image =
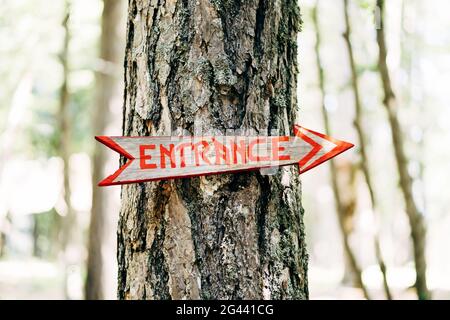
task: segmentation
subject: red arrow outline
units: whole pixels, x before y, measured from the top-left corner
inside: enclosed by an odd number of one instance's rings
[[[95,136],[95,139],[106,146],[124,156],[128,161],[116,171],[116,172],[99,182],[98,186],[106,186],[115,185],[120,184],[114,181],[135,159],[135,158],[109,137],[105,136]]]
[[[300,138],[311,145],[313,148],[309,153],[300,160],[298,164],[300,169],[311,159],[323,148],[321,145],[301,132],[301,128],[302,129],[308,130],[307,129],[297,125],[295,126],[294,127],[294,132],[295,136]]]
[[[329,152],[324,154],[323,156],[316,160],[310,165],[299,173],[304,173],[310,170],[324,162],[329,160],[346,151],[354,146],[354,144],[339,140],[315,131],[297,125],[295,126],[305,130],[324,139],[330,141],[337,146]],[[311,139],[312,138],[306,137],[316,144],[318,143]],[[305,138],[306,136],[301,133],[299,129],[297,129]],[[317,151],[313,156],[318,152]],[[306,142],[310,143],[309,141]]]
[[[314,148],[298,162],[299,168],[299,174],[305,173],[322,163],[332,158],[353,147],[354,145],[350,143],[332,138],[325,135],[298,125],[294,125],[294,132],[295,136],[300,138],[311,145]],[[99,182],[98,186],[106,186],[127,184],[148,182],[152,181],[194,177],[201,176],[207,176],[217,174],[235,173],[244,172],[276,167],[280,167],[280,165],[255,167],[251,168],[230,170],[218,172],[213,172],[198,174],[189,174],[177,176],[170,176],[162,178],[145,179],[139,180],[113,181],[136,159],[108,136],[95,136],[96,140],[122,155],[128,160],[125,164],[120,167],[116,172]],[[301,170],[301,167],[317,154],[323,147],[323,146],[301,132],[301,129],[305,130],[333,143],[337,146],[325,154],[303,170]],[[285,164],[283,166],[295,164]]]

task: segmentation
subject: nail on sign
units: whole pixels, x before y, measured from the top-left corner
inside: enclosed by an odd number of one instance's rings
[[[301,174],[351,148],[353,144],[335,139],[311,130],[295,125],[294,130],[295,136],[203,136],[179,137],[171,136],[161,137],[157,136],[129,137],[116,137],[96,136],[97,140],[127,158],[129,160],[113,174],[100,182],[98,186],[105,186],[144,182],[164,179],[183,178],[212,174],[229,173],[298,164]]]

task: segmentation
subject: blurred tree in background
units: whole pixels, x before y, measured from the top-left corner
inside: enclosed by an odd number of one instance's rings
[[[345,198],[349,198],[344,191],[355,191],[342,186],[339,177],[343,176],[343,181],[350,182],[349,176],[353,175],[354,168],[352,163],[348,162],[350,167],[348,171],[341,169],[339,174],[336,162],[340,160],[331,160],[329,165],[330,167],[331,184],[333,192],[337,217],[343,240],[344,249],[349,268],[348,273],[353,277],[356,284],[363,292],[365,298],[370,299],[369,293],[362,279],[362,271],[350,243],[349,238],[352,229],[354,210],[354,205],[346,202]],[[316,5],[313,9],[312,18],[313,19],[316,36],[315,50],[317,71],[319,79],[319,87],[321,94],[321,104],[322,116],[325,129],[325,133],[329,136],[334,136],[331,131],[331,125],[325,99],[326,93],[325,75],[320,53],[321,47],[321,34],[319,22],[319,13],[318,8],[320,1],[317,1]]]
[[[404,198],[406,210],[409,220],[413,245],[414,257],[416,273],[416,280],[415,284],[419,299],[428,299],[429,295],[426,278],[426,260],[425,256],[426,234],[425,224],[423,214],[419,209],[414,198],[413,191],[413,179],[408,171],[408,158],[405,151],[404,134],[401,124],[398,117],[398,109],[400,105],[396,97],[392,83],[387,58],[387,49],[385,30],[385,0],[377,0],[376,4],[377,6],[377,42],[379,51],[378,64],[378,68],[380,75],[384,94],[383,103],[387,110],[395,156],[398,171],[400,188]]]
[[[32,252],[40,259],[29,262],[30,269],[44,268],[46,274],[53,279],[42,293],[56,297],[83,298],[82,287],[86,262],[92,186],[90,156],[94,150],[93,135],[99,133],[110,125],[120,123],[121,86],[125,28],[121,13],[125,11],[124,1],[111,1],[110,7],[118,7],[109,22],[117,32],[108,32],[112,40],[109,49],[100,45],[103,1],[74,0],[70,1],[55,1],[50,7],[45,1],[3,1],[1,7],[0,36],[4,42],[1,61],[0,72],[3,76],[0,114],[5,121],[1,120],[1,176],[0,227],[2,239],[3,256],[9,258],[5,271]],[[96,254],[102,275],[109,278],[101,286],[105,292],[102,297],[115,298],[115,226],[117,215],[112,208],[118,205],[118,192],[110,190],[103,193],[109,197],[110,213],[102,222],[107,230],[98,233],[103,250]],[[117,101],[102,110],[100,92],[103,85],[107,99]],[[11,295],[22,286],[11,282]],[[34,292],[24,283],[29,296],[39,295],[39,291]],[[109,167],[116,165],[118,160],[111,156]],[[30,285],[35,287],[40,280],[29,279]],[[107,58],[112,55],[119,55],[110,64]],[[27,193],[26,201],[20,201],[18,197]],[[108,126],[102,125],[102,112]]]
[[[104,0],[104,4],[101,22],[102,27],[100,43],[100,55],[101,69],[97,71],[97,92],[96,103],[92,111],[93,119],[92,126],[94,135],[106,135],[107,128],[113,117],[112,109],[119,104],[116,102],[122,98],[119,81],[122,79],[121,68],[124,52],[124,36],[123,19],[125,10],[124,1],[118,0]],[[108,231],[115,229],[114,219],[110,218],[116,216],[107,205],[114,197],[110,190],[94,187],[93,190],[88,250],[87,271],[85,294],[86,299],[105,299],[105,284],[111,276],[111,272],[107,272],[110,261],[106,256],[108,251],[104,249],[107,243],[115,240],[108,236]],[[107,152],[103,146],[97,144],[94,149],[92,182],[94,186],[105,177],[108,159]]]

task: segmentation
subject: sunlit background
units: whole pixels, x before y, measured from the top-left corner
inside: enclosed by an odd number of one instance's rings
[[[92,177],[95,121],[100,74],[109,74],[117,83],[108,111],[107,135],[121,135],[122,63],[112,64],[100,58],[101,31],[103,2],[99,0],[74,0],[68,1],[18,0],[0,0],[0,299],[83,299],[87,274],[86,266],[89,249],[88,233],[93,199]],[[399,117],[409,163],[407,169],[413,180],[414,199],[424,217],[427,229],[426,252],[428,286],[435,298],[450,299],[450,221],[448,196],[450,169],[449,89],[450,79],[450,2],[446,0],[388,0],[386,6],[386,31],[388,50],[388,64],[399,106]],[[384,299],[382,276],[375,257],[374,235],[379,235],[382,254],[387,266],[388,284],[395,299],[415,299],[415,271],[409,223],[399,182],[387,113],[382,103],[383,94],[378,69],[378,49],[376,39],[377,11],[373,0],[350,0],[351,40],[355,55],[362,98],[363,124],[378,210],[373,212],[367,188],[359,166],[358,146],[335,160],[345,200],[355,206],[347,220],[347,234],[351,251],[360,267],[363,284],[373,298]],[[319,29],[315,28],[312,12],[317,0],[299,0],[304,22],[299,39],[299,84],[300,124],[323,133],[322,94],[319,83],[316,46],[317,32],[322,36],[319,52],[324,75],[324,99],[332,136],[347,141],[358,141],[354,125],[355,112],[348,55],[343,35],[345,28],[343,0],[320,0],[317,8]],[[329,168],[327,163],[302,176],[303,196],[310,261],[309,278],[311,299],[363,299],[364,295],[355,280],[343,246],[343,231],[338,221]],[[105,298],[116,299],[116,273],[115,247],[116,221],[120,204],[120,187],[102,188],[107,204],[107,217],[101,249],[102,286]],[[69,98],[67,105],[68,135],[61,133],[61,91],[66,76]],[[116,21],[122,34],[114,39],[122,52],[125,46],[126,3],[122,3],[122,17]],[[68,205],[64,198],[64,163],[69,167],[70,200]],[[112,151],[107,158],[104,172],[111,172],[119,163]],[[66,245],[62,240],[68,227],[74,235]],[[69,210],[77,218],[68,225],[66,217]],[[64,40],[69,30],[68,53],[64,55]],[[68,149],[68,158],[61,157],[61,144]],[[62,25],[68,11],[69,17],[67,30]],[[64,62],[69,66],[65,74],[63,67]]]

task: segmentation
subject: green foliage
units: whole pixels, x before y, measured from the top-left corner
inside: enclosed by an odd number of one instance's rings
[[[375,5],[375,1],[373,0],[357,0],[356,2],[357,4],[360,8],[368,10],[372,10],[373,9]]]
[[[0,64],[0,76],[2,80],[2,88],[0,92],[0,127],[1,131],[14,129],[15,137],[22,153],[29,158],[37,157],[42,158],[57,156],[57,147],[60,136],[58,128],[58,116],[62,70],[59,56],[62,48],[64,34],[62,26],[64,11],[64,1],[59,1],[49,6],[45,0],[30,1],[4,1],[0,10],[0,41],[2,45]],[[68,85],[70,93],[69,109],[71,142],[70,152],[88,152],[92,149],[93,140],[91,136],[91,109],[95,106],[94,95],[95,86],[94,75],[98,52],[98,41],[100,30],[101,0],[93,5],[93,1],[72,1],[69,25],[70,37],[68,62],[69,66],[69,78]],[[24,92],[20,91],[21,84],[27,77],[31,77],[32,86]],[[15,125],[9,119],[11,114],[21,110],[19,123]],[[18,97],[14,105],[14,96]]]
[[[50,257],[54,258],[55,253],[55,246],[57,234],[57,230],[58,222],[60,218],[56,211],[53,209],[50,211],[33,215],[34,225],[35,243],[34,254],[39,257]]]

